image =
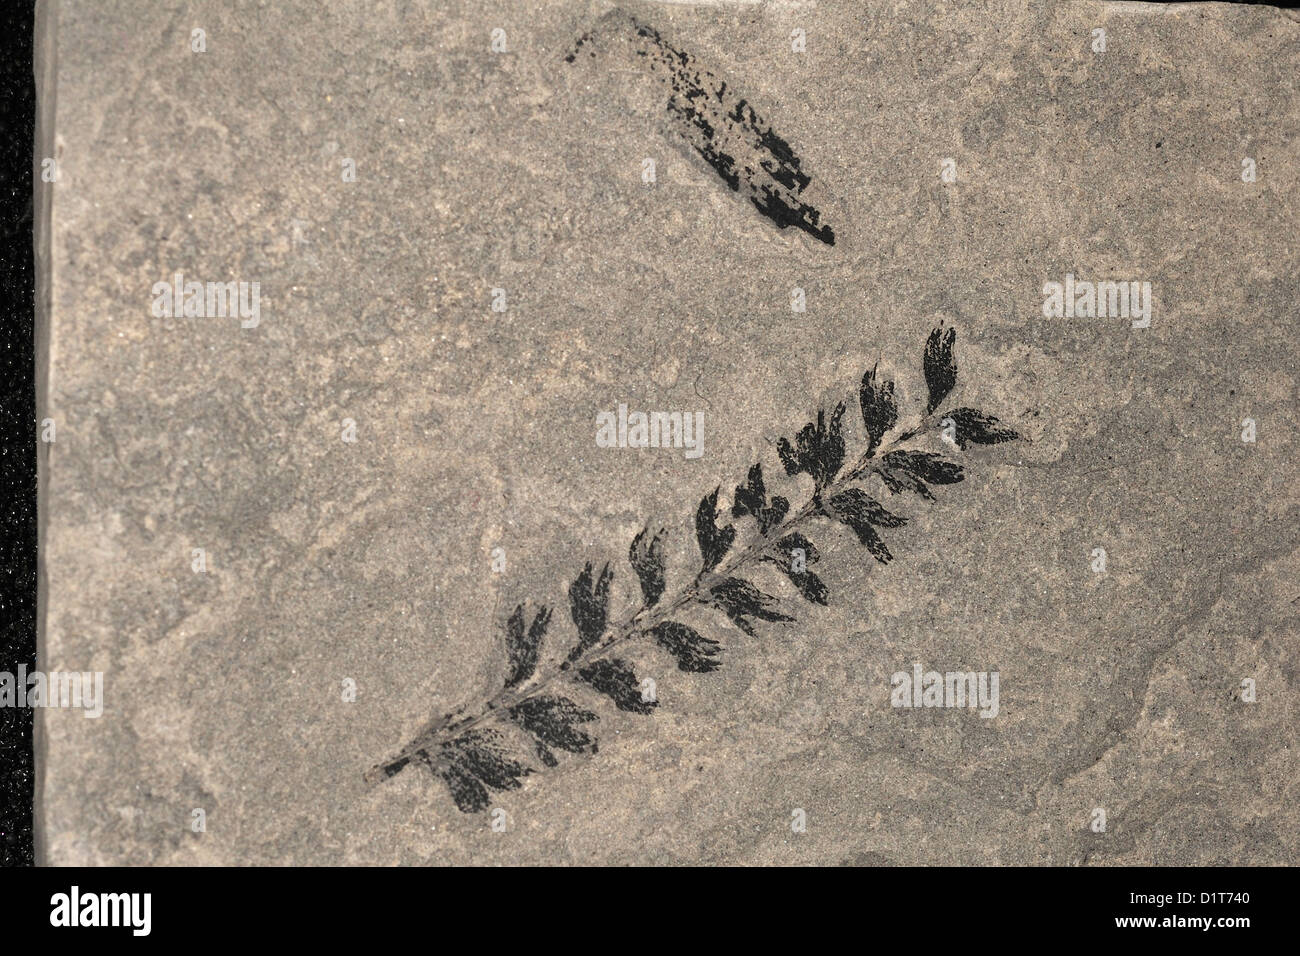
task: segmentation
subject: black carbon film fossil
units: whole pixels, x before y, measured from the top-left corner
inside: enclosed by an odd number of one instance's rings
[[[803,194],[812,181],[792,147],[733,87],[687,52],[671,44],[658,31],[617,8],[608,12],[576,42],[574,50],[564,58],[569,63],[588,58],[630,62],[650,76],[666,96],[665,105],[669,128],[703,159],[731,190],[750,200],[755,209],[782,229],[792,225],[828,246],[835,245],[835,231],[823,221],[821,212],[809,203]]]
[[[765,562],[777,566],[807,603],[829,605],[829,587],[812,569],[822,558],[810,536],[815,526],[842,526],[881,564],[894,558],[881,532],[901,528],[908,520],[883,506],[870,491],[877,485],[892,497],[935,500],[934,488],[964,480],[961,463],[916,445],[939,434],[956,451],[1017,440],[1020,436],[993,416],[972,407],[944,407],[956,384],[955,329],[941,326],[930,332],[921,363],[928,396],[924,410],[901,425],[893,381],[878,376],[878,366],[863,374],[858,392],[866,448],[850,463],[843,426],[848,402],[820,411],[790,439],[777,441],[778,457],[786,476],[809,475],[813,491],[798,508],[785,497],[770,494],[761,463],[753,465],[732,496],[729,519],[751,525],[744,536],[719,513],[719,486],[698,502],[694,523],[701,564],[691,581],[673,594],[666,591],[665,530],[646,527],[632,540],[627,556],[639,586],[641,601],[617,621],[610,620],[611,565],[587,562],[567,589],[574,634],[567,638],[569,649],[551,668],[538,669],[544,642],[553,629],[551,607],[518,605],[505,623],[504,671],[500,689],[475,710],[449,713],[428,723],[399,752],[365,772],[370,783],[386,780],[414,763],[446,783],[459,810],[472,813],[488,808],[491,791],[515,790],[535,768],[525,761],[529,749],[543,768],[558,765],[557,751],[596,754],[598,744],[589,726],[599,718],[593,708],[605,697],[619,710],[650,716],[659,702],[645,695],[634,668],[618,654],[636,640],[658,646],[684,672],[705,675],[721,667],[721,642],[676,619],[691,605],[713,610],[722,629],[731,626],[751,638],[758,638],[760,625],[780,625],[796,620],[777,599],[740,574]]]

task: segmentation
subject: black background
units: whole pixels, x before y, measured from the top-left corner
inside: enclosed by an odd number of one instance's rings
[[[37,543],[36,456],[37,424],[35,410],[33,335],[34,326],[32,218],[33,150],[35,99],[32,54],[34,2],[11,0],[0,5],[0,218],[0,301],[4,302],[3,331],[0,335],[0,590],[0,670],[15,674],[20,663],[34,670],[36,646],[36,551]],[[0,707],[0,866],[32,865],[32,711],[28,708]]]
[[[145,946],[199,938],[209,945],[269,940],[324,945],[332,953],[347,945],[390,948],[408,941],[422,947],[505,948],[556,931],[566,934],[565,946],[604,946],[654,953],[684,945],[692,949],[721,944],[730,952],[747,943],[760,951],[788,948],[929,954],[1012,952],[1071,943],[1129,941],[1127,949],[1189,947],[1236,953],[1292,930],[1286,870],[1113,868],[1019,870],[982,868],[834,870],[751,869],[630,870],[602,878],[598,887],[585,872],[553,872],[541,885],[535,872],[519,868],[403,871],[399,869],[122,869],[44,868],[33,871],[0,871],[0,906],[6,938],[38,945],[46,940],[78,944],[107,940]],[[76,884],[81,892],[151,892],[151,934],[135,938],[129,928],[51,928],[51,896]],[[1180,892],[1249,892],[1250,903],[1161,907],[1131,904],[1131,895]],[[1250,917],[1250,928],[1116,928],[1115,917]]]

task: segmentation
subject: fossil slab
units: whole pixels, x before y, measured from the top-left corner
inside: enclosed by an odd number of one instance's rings
[[[1010,2],[919,5],[864,3],[277,3],[171,13],[141,0],[41,5],[41,155],[55,175],[39,187],[42,628],[39,653],[48,704],[76,674],[103,675],[95,706],[41,706],[38,717],[38,859],[63,864],[723,863],[1297,864],[1297,653],[1296,308],[1300,300],[1300,21],[1268,6]]]

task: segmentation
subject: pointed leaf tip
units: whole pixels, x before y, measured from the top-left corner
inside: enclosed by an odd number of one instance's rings
[[[869,441],[867,455],[877,447],[885,434],[897,425],[897,407],[894,395],[894,384],[893,380],[877,381],[877,366],[864,374],[860,388],[859,397],[861,410]]]
[[[609,588],[613,573],[607,562],[597,580],[593,582],[593,564],[588,562],[582,572],[569,587],[571,616],[579,635],[579,641],[571,651],[568,659],[572,661],[597,642],[606,629],[607,619]]]
[[[446,782],[453,798],[461,812],[478,812],[486,808],[489,800],[488,790],[511,790],[520,788],[522,779],[533,771],[509,756],[503,745],[503,738],[496,731],[481,728],[469,731],[441,745],[436,759],[425,750],[417,754],[430,770]]]
[[[702,673],[711,672],[721,666],[721,662],[716,659],[721,646],[718,642],[703,636],[692,628],[674,621],[664,621],[654,627],[649,632],[657,643],[666,649],[677,659],[679,669],[683,671]]]
[[[708,572],[716,568],[731,547],[736,535],[735,527],[728,525],[720,528],[717,523],[718,514],[717,503],[720,487],[702,499],[697,510],[695,526],[697,539],[703,562],[703,571]]]
[[[828,504],[831,516],[849,526],[855,533],[859,540],[880,563],[888,563],[892,558],[892,554],[875,529],[879,527],[896,528],[906,523],[906,519],[887,511],[877,502],[860,489],[849,489],[834,496]]]
[[[524,700],[510,709],[509,714],[516,724],[533,736],[538,756],[546,766],[553,767],[558,763],[550,748],[554,747],[572,753],[595,752],[596,740],[576,725],[597,720],[597,714],[580,707],[570,699],[559,696],[541,696]]]
[[[645,699],[634,671],[628,663],[620,659],[602,659],[591,662],[578,671],[579,678],[611,699],[619,710],[647,715],[657,706],[657,701]]]
[[[824,606],[828,604],[829,592],[823,581],[808,567],[820,560],[820,553],[814,544],[801,533],[793,532],[778,540],[774,553],[766,555],[765,560],[777,565],[808,601]]]
[[[647,541],[649,530],[648,526],[636,536],[629,550],[629,559],[639,579],[645,606],[652,607],[660,600],[665,588],[665,563],[663,554],[662,539],[667,532],[662,528]]]
[[[953,439],[961,449],[966,449],[970,443],[981,444],[996,444],[1018,440],[1021,436],[1014,430],[1004,425],[995,417],[969,407],[952,410],[947,416],[955,426]]]
[[[508,673],[504,687],[514,687],[529,679],[535,671],[541,644],[551,617],[551,609],[543,606],[535,616],[530,626],[525,629],[525,607],[520,603],[507,621],[506,629]]]
[[[876,471],[891,493],[913,492],[928,500],[934,500],[934,496],[927,484],[952,484],[962,481],[965,476],[960,464],[946,460],[939,454],[910,450],[900,450],[885,455]]]
[[[756,636],[751,618],[771,622],[793,622],[793,617],[774,610],[778,602],[776,598],[761,591],[748,581],[733,577],[721,581],[710,590],[710,603],[722,610],[740,629],[750,636]]]
[[[768,499],[762,473],[761,464],[755,464],[750,468],[745,485],[737,485],[733,499],[732,516],[737,518],[752,514],[757,522],[761,534],[766,535],[783,521],[789,509],[789,501],[780,495]]]
[[[839,401],[827,422],[825,410],[818,410],[817,421],[808,423],[797,433],[794,444],[782,437],[778,442],[778,452],[788,476],[803,472],[810,475],[819,489],[833,481],[843,464],[845,448],[842,432],[842,420],[847,404]]]
[[[956,385],[957,369],[954,353],[956,329],[940,327],[934,329],[927,340],[923,361],[923,368],[929,394],[927,406],[927,414],[932,413]]]

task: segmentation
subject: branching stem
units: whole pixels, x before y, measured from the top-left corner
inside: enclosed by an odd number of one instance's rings
[[[652,607],[641,606],[623,621],[607,628],[601,639],[572,661],[533,681],[526,689],[506,688],[489,700],[478,714],[450,721],[433,721],[395,755],[371,768],[364,776],[368,783],[375,784],[395,774],[417,757],[428,759],[436,768],[439,764],[441,746],[464,733],[492,720],[523,701],[540,696],[555,683],[572,679],[579,669],[640,637],[687,605],[707,599],[711,585],[730,576],[735,572],[768,555],[780,540],[812,518],[824,515],[824,500],[865,477],[879,458],[929,430],[937,417],[932,414],[919,418],[914,425],[866,453],[837,480],[817,489],[806,504],[777,528],[766,535],[760,534],[715,572],[702,571],[670,602],[661,601]]]

